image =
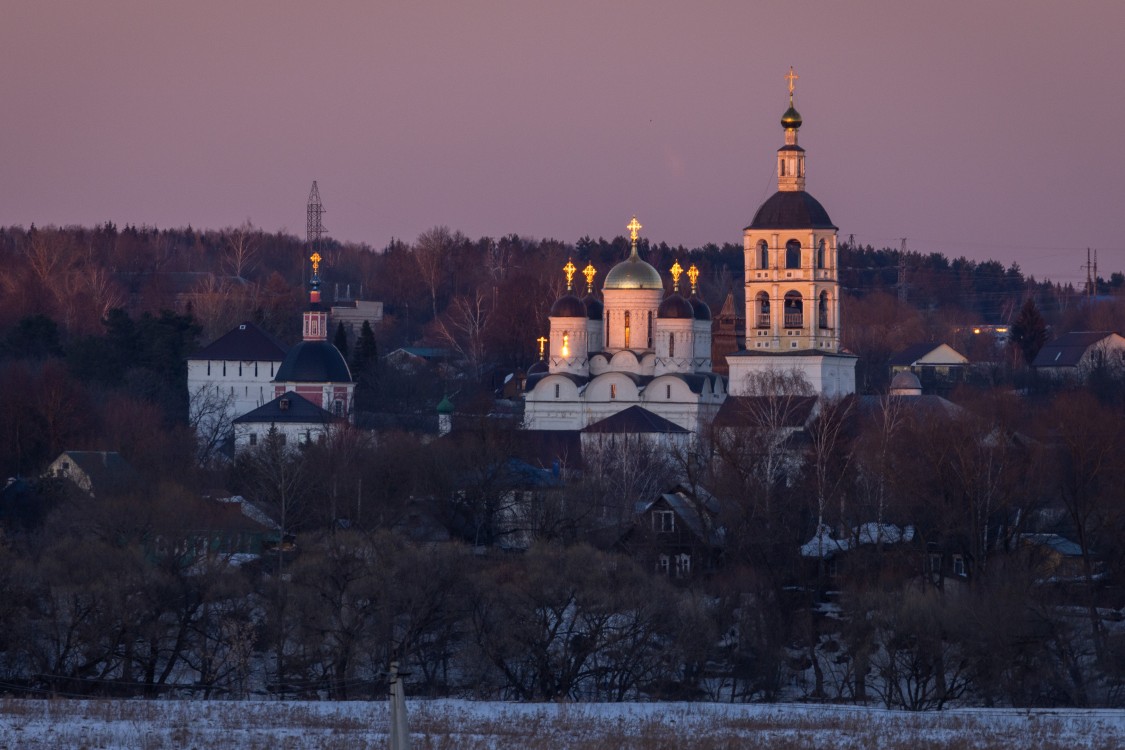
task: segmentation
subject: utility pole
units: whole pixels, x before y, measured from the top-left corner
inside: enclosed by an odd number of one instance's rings
[[[1091,274],[1095,267],[1091,261],[1091,251],[1089,247],[1087,250],[1087,260],[1083,267],[1085,268],[1087,277],[1086,282],[1086,292],[1087,302],[1091,302],[1093,295],[1093,281],[1091,277]]]
[[[307,225],[306,240],[307,246],[305,254],[310,255],[314,253],[320,254],[322,237],[326,230],[322,221],[322,216],[325,211],[319,193],[317,182],[314,180],[309,194],[307,206]],[[302,269],[302,287],[305,281],[305,262],[303,256],[300,265]]]

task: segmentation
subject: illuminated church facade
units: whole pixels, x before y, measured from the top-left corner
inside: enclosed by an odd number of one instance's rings
[[[583,271],[587,280],[587,296],[583,300],[572,292],[574,263],[566,264],[567,293],[555,302],[550,311],[550,333],[543,359],[529,370],[525,400],[524,428],[535,430],[582,430],[636,405],[682,430],[693,432],[710,423],[726,396],[725,379],[711,371],[711,314],[706,304],[694,293],[698,271],[693,265],[687,272],[693,290],[688,298],[679,293],[680,277],[684,272],[677,262],[671,269],[672,293],[666,296],[660,272],[639,257],[637,246],[640,224],[635,216],[629,224],[632,243],[631,255],[607,273],[602,291],[604,302],[594,296],[592,283],[597,270],[590,264]]]
[[[549,317],[550,333],[540,361],[529,370],[525,398],[524,428],[532,430],[595,430],[600,423],[634,406],[684,430],[696,433],[710,423],[728,396],[760,395],[757,376],[773,372],[799,372],[813,390],[831,397],[855,392],[855,356],[841,352],[837,230],[822,205],[805,190],[805,151],[797,142],[802,120],[793,103],[795,74],[789,69],[789,107],[781,119],[785,140],[777,155],[778,191],[764,202],[743,232],[745,277],[746,333],[743,349],[728,356],[729,379],[712,372],[710,309],[696,294],[697,268],[690,267],[691,296],[682,296],[678,290],[682,269],[677,262],[670,271],[672,292],[667,295],[661,273],[638,256],[637,241],[640,226],[635,216],[628,226],[632,241],[632,254],[606,274],[600,301],[593,293],[594,267],[586,266],[587,294],[583,300],[572,292],[573,262],[566,264],[567,293],[553,304]]]

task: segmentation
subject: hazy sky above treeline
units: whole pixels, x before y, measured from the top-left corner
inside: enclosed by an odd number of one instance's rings
[[[824,204],[845,239],[896,248],[905,235],[910,249],[1019,263],[1026,272],[1063,281],[1082,280],[1087,247],[1098,249],[1101,275],[1125,268],[1125,244],[1119,224],[1125,204],[1125,2],[1013,2],[694,2],[357,0],[353,2],[99,0],[95,2],[6,0],[0,25],[0,224],[138,224],[216,228],[244,223],[304,235],[307,191],[318,179],[331,237],[383,247],[392,236],[407,240],[438,224],[475,236],[512,234],[563,239],[620,235],[635,212],[650,239],[688,246],[739,241],[757,206],[776,189],[774,153],[783,141],[778,121],[787,104],[784,75],[792,64],[798,75],[796,104],[805,121],[799,140],[808,152],[808,190]]]

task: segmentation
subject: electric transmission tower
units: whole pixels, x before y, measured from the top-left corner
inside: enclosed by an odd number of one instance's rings
[[[314,180],[309,194],[307,206],[307,233],[306,240],[307,244],[306,255],[320,254],[322,237],[326,231],[321,218],[325,212],[319,193],[317,182]],[[301,264],[302,272],[302,281],[304,283],[306,263],[303,257]]]

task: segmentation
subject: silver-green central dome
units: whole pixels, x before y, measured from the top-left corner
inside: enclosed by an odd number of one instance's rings
[[[653,266],[640,259],[635,248],[629,258],[613,267],[606,276],[603,289],[663,289],[663,283],[659,273]]]

